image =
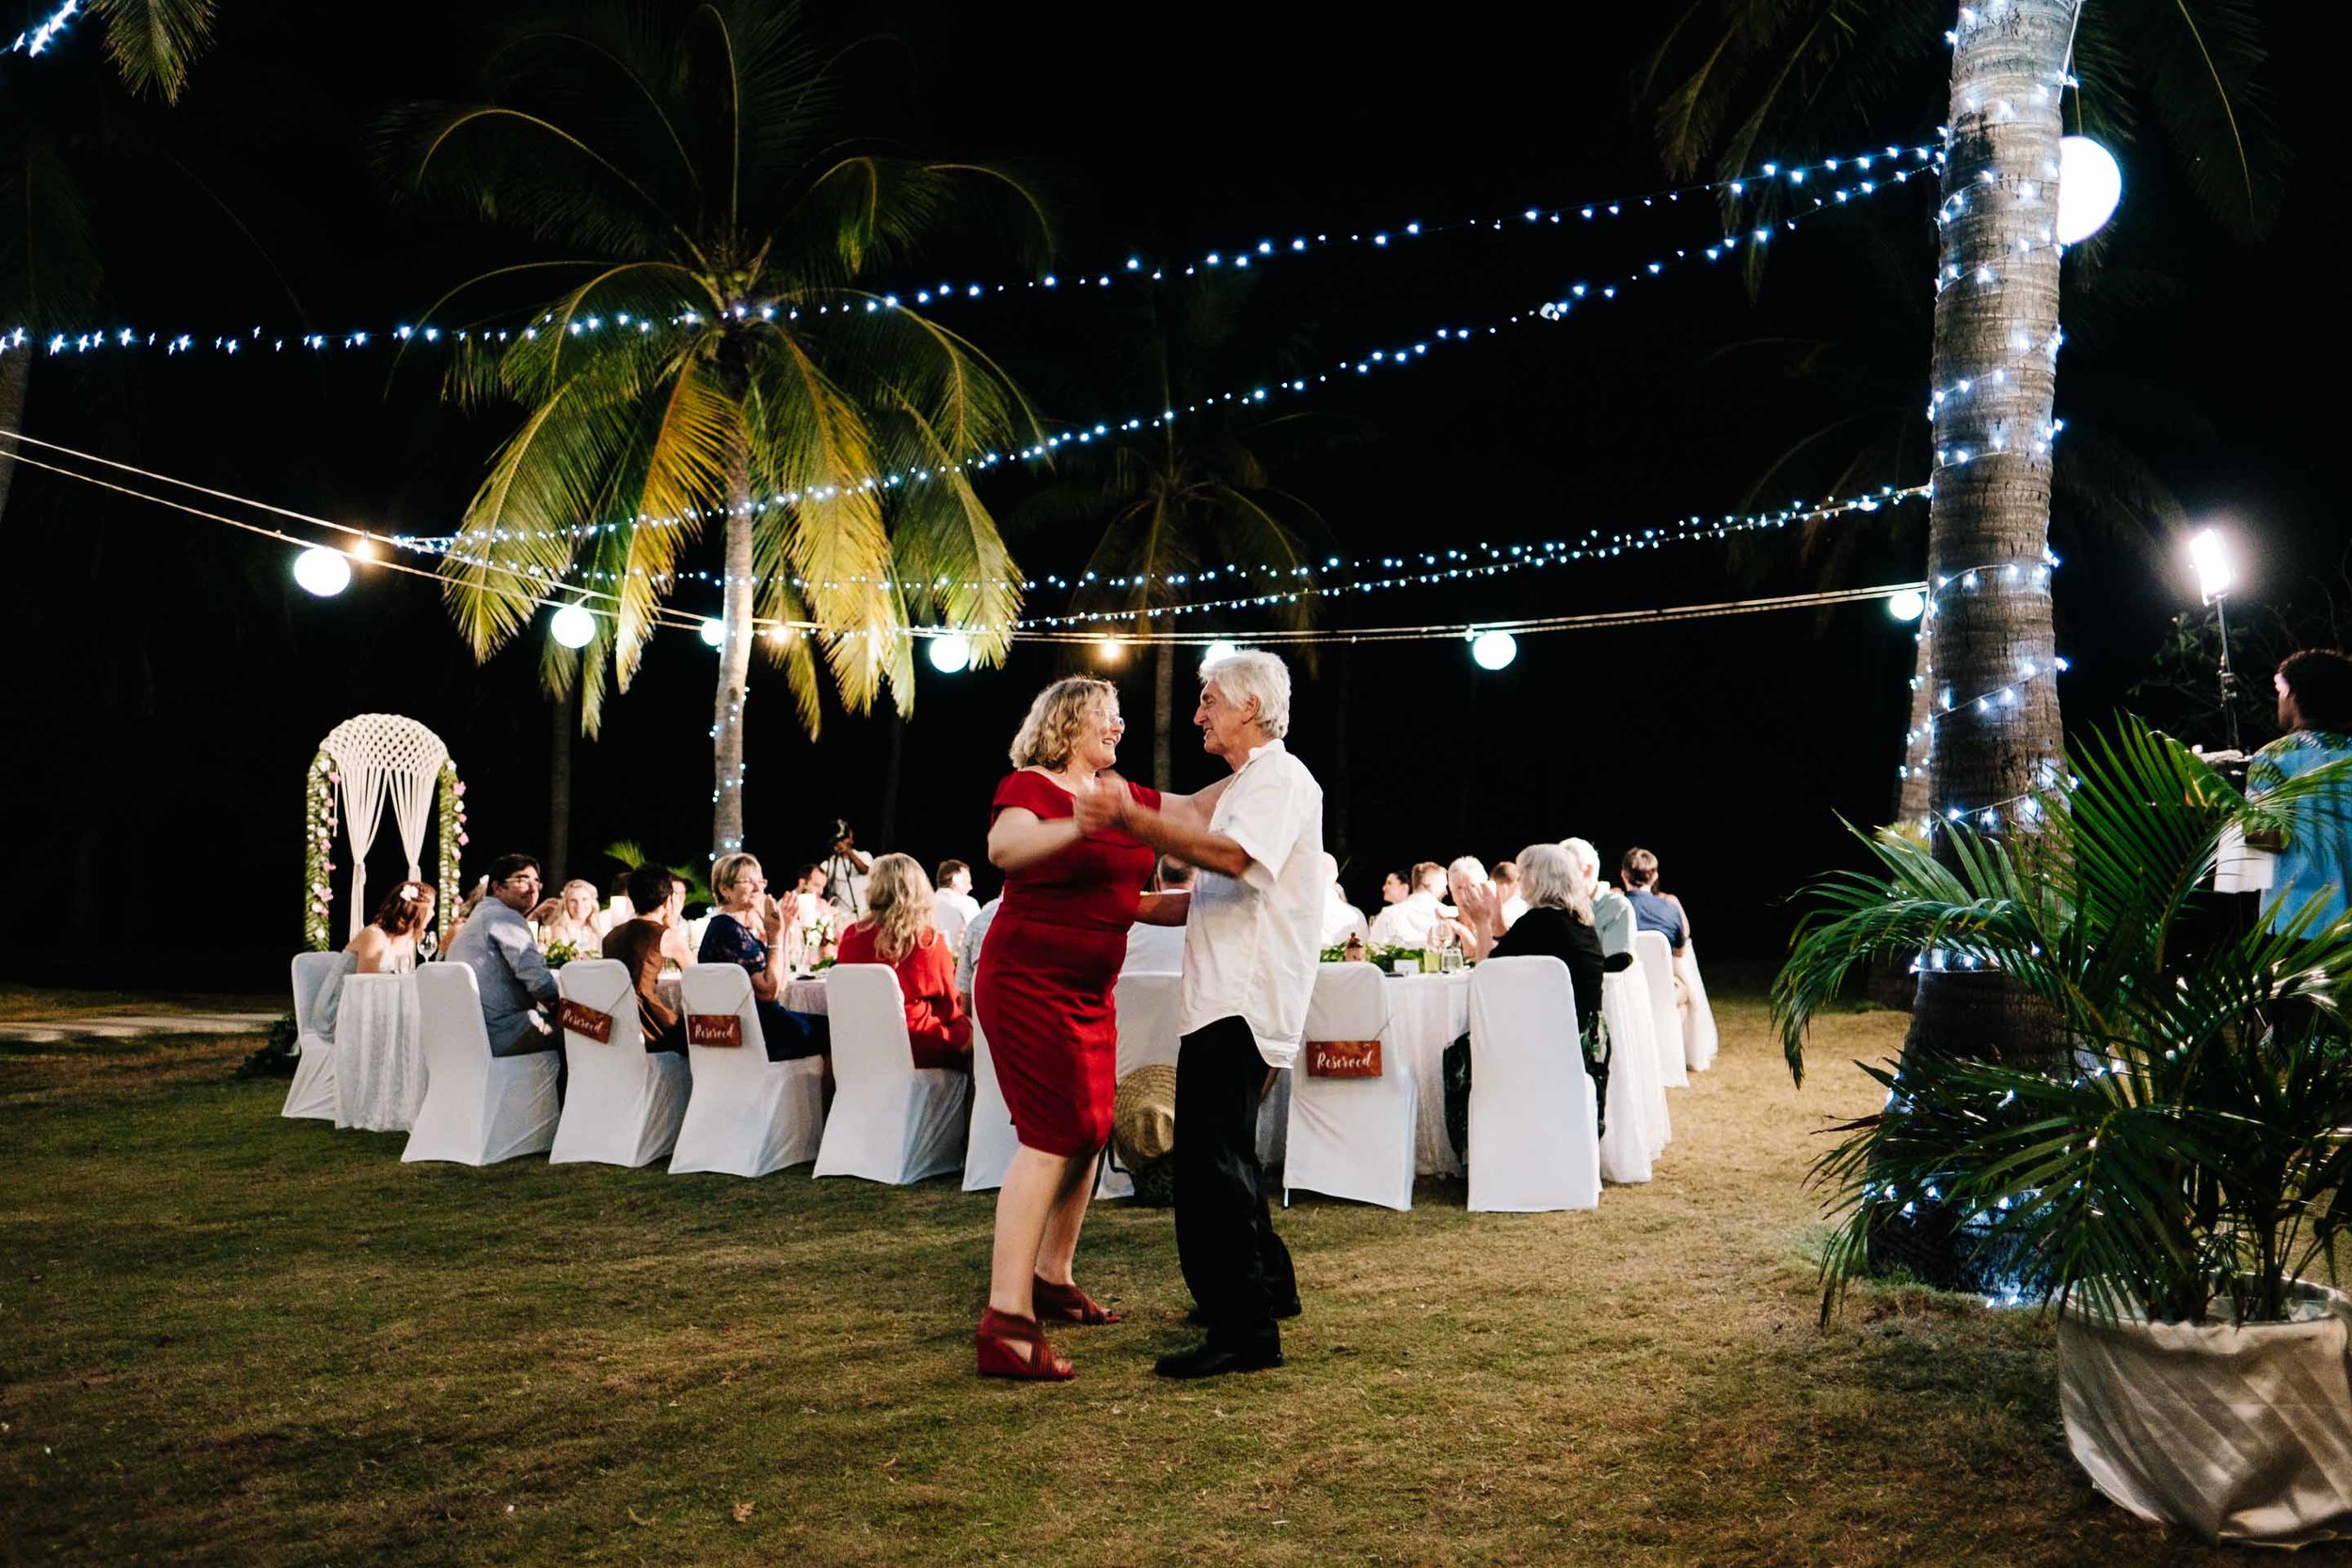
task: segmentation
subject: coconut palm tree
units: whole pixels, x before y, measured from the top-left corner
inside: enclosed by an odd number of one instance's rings
[[[11,237],[0,248],[0,335],[25,328],[28,342],[0,352],[0,429],[21,430],[35,355],[28,346],[48,330],[84,327],[96,309],[101,273],[84,173],[78,166],[74,141],[49,111],[55,106],[47,83],[19,80],[8,85],[5,153],[0,155],[0,209],[11,214]],[[123,87],[176,104],[194,57],[209,43],[214,13],[213,0],[89,0],[88,17],[103,26],[104,45]],[[15,466],[9,443],[0,443],[0,516],[4,516]],[[42,74],[63,66],[50,61]]]
[[[1329,531],[1314,509],[1274,483],[1271,469],[1306,428],[1305,416],[1266,414],[1256,404],[1218,402],[1196,419],[1120,432],[1066,451],[1062,478],[1014,513],[1015,534],[1068,528],[1090,530],[1098,535],[1071,596],[1073,610],[1120,615],[1139,638],[1178,628],[1170,607],[1189,600],[1232,598],[1295,585]],[[1224,277],[1209,283],[1165,283],[1133,298],[1095,338],[1119,369],[1112,374],[1124,402],[1168,409],[1208,398],[1251,375],[1275,374],[1296,343],[1246,328],[1247,284]],[[1162,641],[1154,648],[1153,784],[1165,789],[1171,781],[1178,645]],[[1311,619],[1311,599],[1265,607],[1275,625],[1301,628]]]
[[[1016,180],[981,165],[916,161],[848,138],[849,85],[797,6],[731,0],[641,7],[606,0],[518,33],[490,58],[482,102],[409,106],[390,124],[389,163],[412,190],[461,199],[484,220],[518,230],[553,253],[470,278],[460,293],[559,276],[565,286],[501,330],[468,331],[448,383],[454,398],[518,404],[525,413],[467,510],[443,576],[452,612],[481,658],[526,627],[546,598],[577,598],[594,612],[595,633],[578,660],[552,651],[542,669],[558,685],[583,680],[583,724],[594,733],[607,682],[627,689],[691,544],[715,523],[723,596],[714,744],[714,855],[742,843],[744,704],[754,646],[782,664],[807,732],[819,725],[819,655],[844,705],[864,712],[886,686],[902,712],[913,701],[912,629],[944,624],[966,631],[979,659],[1001,658],[1020,600],[1017,572],[971,477],[989,456],[1034,439],[1034,423],[1005,375],[959,332],[880,290],[979,192],[1005,197],[1029,233],[1043,239],[1042,210]]]
[[[2059,138],[2073,71],[2091,84],[2071,97],[2087,126],[2122,141],[2143,108],[2169,131],[2195,189],[2233,230],[2251,236],[2267,221],[2281,161],[2255,84],[2260,31],[2249,0],[1981,0],[1957,8],[1920,0],[1692,0],[1670,29],[1643,82],[1670,165],[1743,166],[1768,135],[1816,135],[1835,114],[1880,114],[1944,39],[1951,47],[1931,377],[1935,462],[1927,567],[1931,581],[1984,567],[2040,562],[2047,549],[2060,252],[2053,242]],[[1979,577],[1979,588],[1939,606],[1931,652],[1936,708],[1930,789],[1932,815],[2017,825],[2001,812],[2033,796],[2058,765],[2060,731],[2049,602],[2029,570]],[[1982,1051],[1989,1042],[2047,1039],[2049,1020],[2024,990],[1987,972],[1922,972],[1906,1053]]]

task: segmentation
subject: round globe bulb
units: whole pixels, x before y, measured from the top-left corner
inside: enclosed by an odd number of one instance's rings
[[[1201,659],[1204,664],[1215,663],[1232,657],[1239,650],[1236,644],[1228,641],[1216,641],[1206,646]]]
[[[1517,646],[1515,636],[1506,631],[1493,630],[1478,634],[1471,641],[1471,653],[1473,659],[1480,668],[1489,671],[1502,671],[1516,659]]]
[[[549,633],[560,645],[572,649],[583,648],[593,638],[595,631],[594,615],[578,603],[560,607],[550,619]]]
[[[2061,245],[2074,245],[2098,232],[2109,221],[2120,201],[2122,181],[2120,166],[2111,152],[2087,136],[2070,135],[2061,139],[2056,238]]]
[[[294,564],[294,577],[300,586],[314,596],[327,597],[337,595],[348,586],[352,576],[349,561],[342,552],[323,546],[313,546],[301,551]]]
[[[1924,612],[1926,602],[1922,594],[1913,590],[1905,590],[1890,595],[1887,601],[1887,610],[1891,618],[1898,622],[1907,623],[1918,620]]]
[[[970,665],[972,649],[969,639],[960,632],[930,638],[929,644],[929,658],[933,668],[943,673],[953,674],[963,671]]]
[[[711,618],[702,621],[699,630],[700,639],[707,645],[714,648],[722,647],[726,640],[726,627],[722,620]]]

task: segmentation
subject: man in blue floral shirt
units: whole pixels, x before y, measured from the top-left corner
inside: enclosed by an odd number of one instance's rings
[[[2258,751],[2248,771],[2248,794],[2256,798],[2328,764],[2352,758],[2352,659],[2336,650],[2305,650],[2283,659],[2276,673],[2279,721],[2287,734]],[[2305,932],[2313,937],[2347,916],[2346,881],[2352,875],[2352,776],[2348,776],[2295,809],[2277,859],[2275,881],[2264,906],[2264,915],[2275,929],[2290,922],[2309,904],[2316,911]]]

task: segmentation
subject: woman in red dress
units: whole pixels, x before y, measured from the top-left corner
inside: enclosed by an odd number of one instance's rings
[[[955,961],[948,942],[930,923],[934,893],[917,862],[903,854],[887,854],[873,860],[866,895],[867,913],[841,935],[838,947],[840,964],[878,963],[891,965],[898,978],[914,1061],[916,1068],[971,1070],[972,1025],[955,990]]]
[[[1155,851],[1121,832],[1087,835],[1077,821],[1076,801],[1099,789],[1127,789],[1146,810],[1166,809],[1159,793],[1109,772],[1123,727],[1112,684],[1075,676],[1057,682],[1037,697],[1009,752],[1015,769],[995,791],[988,846],[990,862],[1005,874],[1003,901],[984,939],[974,977],[976,1008],[1020,1144],[999,1194],[989,1303],[975,1336],[981,1374],[1059,1381],[1073,1374],[1042,1338],[1039,1320],[1092,1324],[1120,1321],[1073,1284],[1072,1267],[1097,1157],[1107,1140],[1115,1088],[1117,1027],[1112,992],[1134,922],[1183,925],[1186,894],[1145,895]]]

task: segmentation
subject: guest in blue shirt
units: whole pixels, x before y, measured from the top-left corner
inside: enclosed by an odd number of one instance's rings
[[[560,1050],[560,1037],[549,1029],[544,1032],[532,1020],[533,1007],[553,1009],[559,997],[556,983],[524,915],[539,902],[542,884],[539,863],[532,857],[509,854],[493,862],[487,879],[488,892],[451,942],[447,959],[467,964],[474,970],[493,1056],[501,1057]]]
[[[2279,723],[2288,733],[2260,750],[2249,766],[2248,794],[2255,798],[2324,766],[2352,758],[2352,659],[2336,650],[2304,650],[2283,660],[2276,673]],[[2286,926],[2309,907],[2314,911],[2303,933],[2315,938],[2347,916],[2346,881],[2352,875],[2352,777],[2327,786],[2289,812],[2285,837],[2277,851],[2276,874],[2263,911],[2273,929]]]
[[[1664,934],[1675,956],[1679,957],[1689,939],[1689,922],[1678,899],[1655,890],[1660,867],[1656,855],[1645,848],[1629,848],[1621,862],[1621,879],[1627,899],[1633,909],[1635,931],[1649,930]]]

